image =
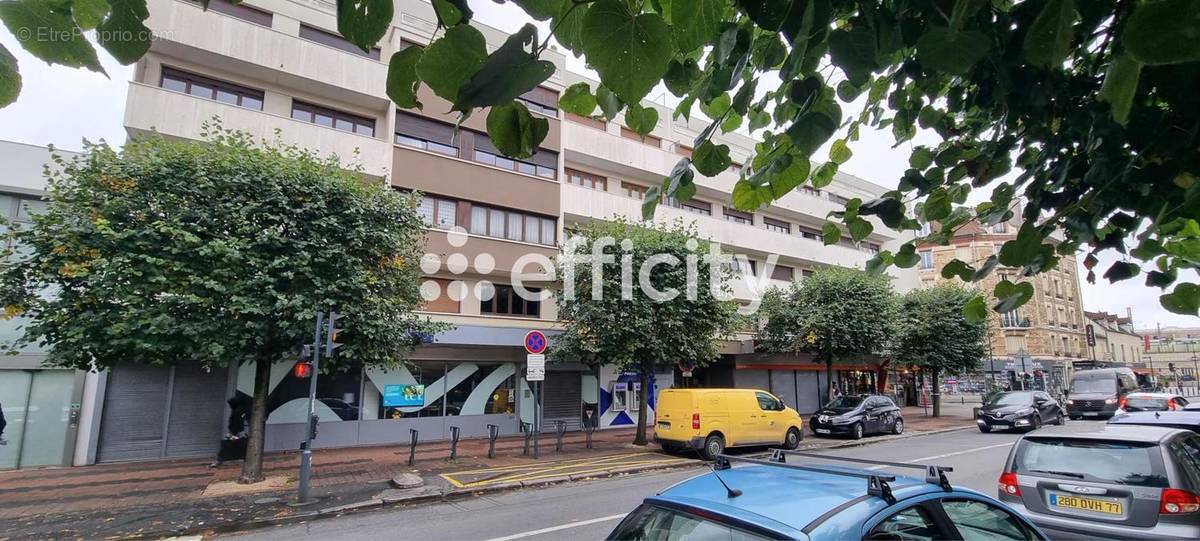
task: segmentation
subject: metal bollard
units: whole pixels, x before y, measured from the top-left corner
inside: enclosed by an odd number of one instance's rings
[[[457,457],[457,444],[459,440],[460,428],[456,426],[450,426],[451,438],[451,443],[450,460],[455,461]]]
[[[586,449],[592,449],[593,447],[592,437],[595,430],[595,426],[589,422],[585,432],[586,438]]]
[[[560,420],[555,420],[556,436],[556,452],[561,452],[563,448],[563,438],[565,431],[565,422]]]
[[[409,428],[411,442],[410,445],[410,451],[408,461],[408,466],[414,466],[415,462],[415,451],[418,441],[418,430]]]
[[[499,426],[494,424],[488,424],[487,426],[489,434],[489,443],[488,458],[490,459],[495,458],[495,443],[499,433]]]
[[[524,445],[522,455],[524,456],[528,456],[530,452],[530,442],[532,435],[532,428],[530,423],[521,422],[521,429],[524,434]]]

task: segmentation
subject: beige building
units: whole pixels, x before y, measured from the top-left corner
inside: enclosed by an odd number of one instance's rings
[[[1084,317],[1075,256],[1063,256],[1053,270],[1031,278],[1019,278],[1016,269],[998,267],[986,278],[974,285],[986,294],[990,304],[996,301],[990,294],[1003,278],[1015,282],[1030,282],[1034,288],[1034,297],[1021,307],[1004,314],[989,312],[989,346],[991,358],[982,369],[1012,379],[1023,372],[1049,389],[1064,389],[1075,361],[1087,359]],[[943,280],[941,270],[950,261],[958,259],[978,268],[990,257],[997,254],[1004,243],[1015,238],[1020,225],[1019,218],[988,227],[973,221],[962,227],[947,246],[926,243],[918,246],[920,278],[924,286]],[[1023,368],[1017,355],[1021,350],[1029,354]]]
[[[1142,336],[1135,331],[1133,325],[1132,314],[1128,313],[1123,317],[1104,312],[1085,312],[1085,316],[1092,327],[1095,340],[1094,354],[1090,349],[1089,354],[1094,360],[1132,365],[1143,363],[1143,356],[1144,344]]]

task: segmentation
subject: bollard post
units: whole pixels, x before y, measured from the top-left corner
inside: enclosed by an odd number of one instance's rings
[[[595,430],[595,426],[589,422],[585,432],[586,438],[586,449],[593,449],[592,437]]]
[[[415,462],[415,450],[417,445],[418,439],[418,430],[409,428],[410,436],[410,451],[408,461],[408,466],[414,466]]]
[[[556,432],[556,452],[561,452],[563,447],[563,438],[565,431],[565,422],[560,420],[555,420]]]
[[[487,426],[489,434],[489,440],[488,459],[495,459],[495,443],[499,433],[499,426],[494,424],[488,424]]]
[[[459,440],[460,428],[456,426],[450,426],[451,436],[451,443],[450,460],[455,462],[457,455],[457,444]]]
[[[522,455],[524,456],[528,456],[530,452],[530,442],[532,434],[532,429],[530,423],[521,422],[521,429],[524,434],[524,445]]]

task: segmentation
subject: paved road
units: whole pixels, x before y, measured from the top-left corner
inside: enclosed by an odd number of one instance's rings
[[[705,470],[698,467],[674,472],[618,478],[499,494],[467,500],[402,509],[365,513],[253,532],[240,537],[247,540],[300,539],[381,539],[390,538],[472,540],[602,539],[622,517],[645,497]],[[1006,433],[981,434],[973,429],[938,435],[922,436],[833,451],[838,455],[894,461],[915,461],[950,466],[956,470],[949,477],[952,483],[993,494],[1003,461],[1018,435]]]

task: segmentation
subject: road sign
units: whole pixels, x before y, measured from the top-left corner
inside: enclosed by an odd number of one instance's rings
[[[545,377],[545,355],[541,354],[529,354],[527,357],[527,368],[526,381],[534,382],[537,381],[544,381]]]
[[[1092,324],[1085,325],[1086,342],[1088,347],[1094,347],[1096,344],[1094,329]]]
[[[548,343],[546,337],[541,331],[531,330],[525,335],[524,342],[524,346],[528,354],[541,354],[545,352]]]

